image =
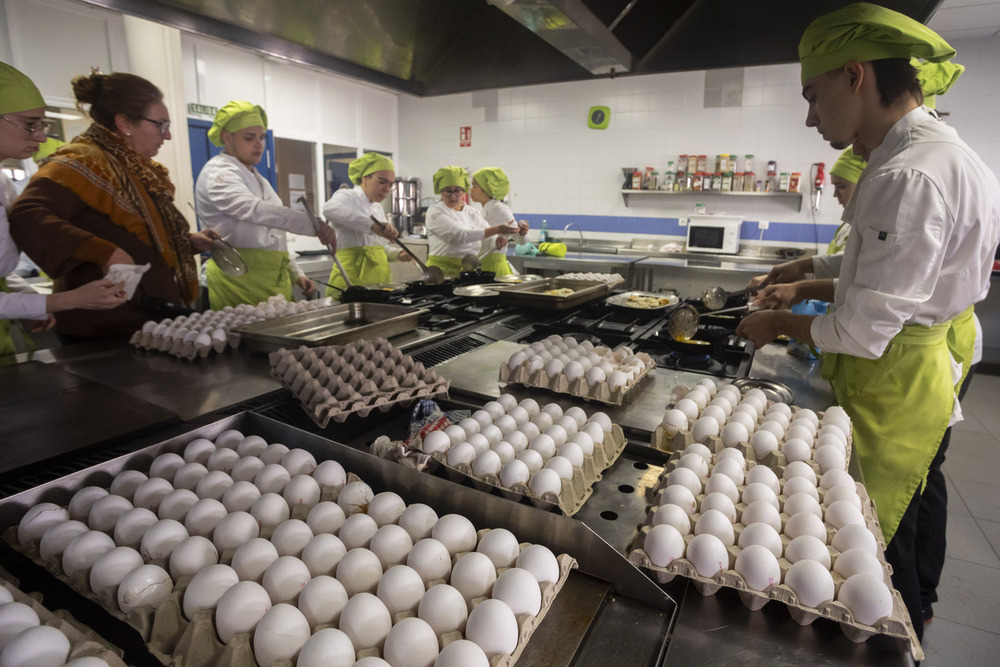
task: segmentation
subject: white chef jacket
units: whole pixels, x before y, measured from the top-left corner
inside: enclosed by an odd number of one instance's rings
[[[429,255],[461,258],[470,253],[476,254],[480,253],[480,246],[485,237],[485,229],[490,225],[482,215],[473,207],[466,203],[460,212],[450,208],[442,202],[438,202],[429,208],[426,214],[426,225],[429,243]]]
[[[227,242],[237,248],[250,248],[288,252],[286,232],[310,236],[316,235],[313,223],[307,214],[286,207],[268,182],[252,167],[248,167],[226,153],[220,153],[206,163],[197,180],[195,194],[196,209],[203,226],[217,230]],[[294,276],[301,278],[304,274],[291,257],[289,267]]]
[[[388,241],[372,232],[372,215],[381,222],[386,222],[386,215],[381,203],[371,202],[360,185],[356,185],[352,188],[341,188],[325,203],[322,210],[325,218],[335,228],[338,248],[362,247],[367,246],[388,245]]]
[[[483,207],[482,215],[486,220],[489,226],[506,225],[512,221],[514,223],[510,226],[516,230],[517,224],[513,213],[509,206],[500,200],[491,198]],[[496,250],[496,241],[492,237],[483,241],[483,250],[487,249]]]
[[[855,226],[846,247],[835,291],[835,311],[814,318],[810,332],[819,350],[878,359],[904,324],[934,325],[945,321],[985,298],[988,291],[994,250],[1000,237],[1000,187],[995,176],[951,128],[920,107],[907,114],[890,129],[881,145],[874,149],[842,218]]]
[[[18,263],[20,252],[10,235],[7,211],[17,197],[17,193],[14,183],[0,171],[0,276],[7,276],[9,293],[0,291],[0,319],[16,319],[43,320],[48,317],[46,310],[46,295],[39,294],[18,276],[12,274]]]

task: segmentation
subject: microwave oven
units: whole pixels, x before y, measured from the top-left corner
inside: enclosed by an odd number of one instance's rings
[[[688,220],[687,231],[687,251],[692,252],[722,254],[738,254],[740,250],[740,236],[742,224],[742,217],[721,215],[691,215]]]

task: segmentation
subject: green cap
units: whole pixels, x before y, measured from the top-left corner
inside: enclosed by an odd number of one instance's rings
[[[10,65],[0,62],[0,114],[7,114],[42,108],[46,106],[41,94],[33,82],[25,75]]]
[[[506,175],[502,169],[495,167],[487,167],[477,170],[473,175],[473,180],[492,198],[501,200],[510,192],[510,184]]]
[[[455,166],[446,166],[439,169],[434,175],[433,180],[434,190],[435,194],[439,194],[443,188],[453,186],[459,186],[468,191],[470,184],[468,175],[466,171],[463,167]]]
[[[838,68],[850,61],[866,62],[880,59],[917,57],[929,62],[943,62],[952,58],[957,52],[932,30],[903,14],[869,3],[855,3],[815,19],[805,30],[799,44],[802,84],[818,75]]]
[[[854,154],[853,150],[850,146],[841,154],[830,169],[830,174],[838,176],[852,183],[857,183],[867,164],[866,160],[858,155]]]
[[[381,154],[374,152],[366,153],[352,161],[349,165],[348,170],[349,179],[356,184],[360,184],[364,177],[375,172],[385,170],[394,171],[394,165],[391,159]]]
[[[917,71],[918,80],[924,94],[924,105],[931,108],[936,108],[936,96],[941,95],[948,91],[965,70],[964,66],[956,63],[948,62],[936,63],[924,62],[916,58],[911,58],[911,64]]]
[[[267,129],[267,115],[261,106],[244,101],[231,101],[218,110],[212,126],[208,132],[208,138],[216,146],[223,146],[221,135],[222,131],[235,132],[250,127],[258,126]]]

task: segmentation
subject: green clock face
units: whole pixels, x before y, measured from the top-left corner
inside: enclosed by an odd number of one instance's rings
[[[595,106],[590,108],[588,119],[588,127],[595,129],[605,129],[608,127],[610,119],[610,108],[605,106]]]

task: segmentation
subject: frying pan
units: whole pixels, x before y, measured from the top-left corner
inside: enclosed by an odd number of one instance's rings
[[[661,329],[656,335],[669,348],[686,355],[699,356],[718,353],[723,347],[730,333],[726,328],[711,326],[699,326],[692,336],[680,341],[670,334],[669,329]]]
[[[394,241],[399,247],[407,253],[420,268],[422,272],[421,279],[424,283],[434,285],[441,284],[445,279],[444,274],[440,267],[432,266],[428,266],[397,237]],[[384,230],[387,226],[372,215],[370,218],[375,224]]]
[[[311,279],[316,283],[326,286],[341,292],[341,301],[345,303],[362,301],[366,302],[381,303],[388,302],[391,292],[383,289],[370,289],[366,287],[357,285],[350,285],[345,289],[335,285],[316,279]]]
[[[614,309],[632,316],[646,319],[659,316],[678,303],[677,293],[672,290],[662,293],[656,293],[633,291],[613,295],[605,299],[605,304]],[[643,308],[635,305],[629,300],[633,295],[641,297],[648,297],[656,299],[667,298],[669,302],[653,308]]]

